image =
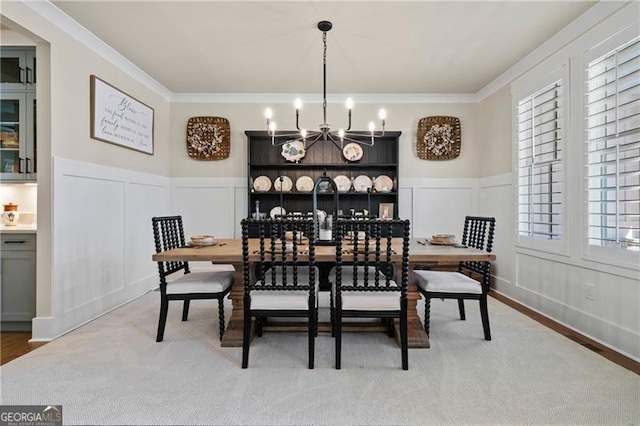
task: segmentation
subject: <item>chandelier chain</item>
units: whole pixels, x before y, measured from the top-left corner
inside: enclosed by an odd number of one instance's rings
[[[323,45],[324,46],[323,53],[323,115],[324,121],[323,125],[327,123],[326,114],[327,101],[326,100],[326,67],[327,45],[326,40],[327,32],[323,31],[322,35]]]

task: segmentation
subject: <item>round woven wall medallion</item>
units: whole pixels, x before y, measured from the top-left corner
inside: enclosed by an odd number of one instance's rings
[[[189,157],[199,160],[217,160],[229,158],[230,150],[230,126],[227,119],[218,117],[193,117],[188,120],[187,129],[187,149]]]
[[[422,118],[419,122],[417,136],[417,154],[420,159],[429,160],[448,160],[456,158],[460,155],[461,147],[461,131],[460,120],[455,117],[435,116]]]

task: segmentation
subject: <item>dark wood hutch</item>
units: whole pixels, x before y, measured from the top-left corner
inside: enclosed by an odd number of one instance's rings
[[[356,191],[353,187],[347,192],[338,192],[338,207],[333,191],[317,192],[317,207],[329,214],[336,214],[340,209],[346,216],[352,212],[362,213],[366,209],[370,215],[378,216],[381,202],[393,204],[393,217],[398,218],[398,191],[399,139],[401,132],[386,131],[384,137],[377,137],[374,146],[359,145],[363,148],[362,158],[357,161],[348,161],[339,146],[330,141],[319,140],[307,148],[304,157],[295,162],[287,161],[282,155],[282,146],[272,145],[271,138],[266,131],[246,131],[248,142],[248,181],[247,216],[251,217],[252,213],[256,212],[256,202],[259,202],[259,211],[268,215],[274,207],[282,207],[288,213],[301,213],[305,215],[313,211],[313,192],[301,192],[296,189],[296,181],[303,176],[308,176],[315,182],[324,174],[331,178],[341,175],[354,179],[363,174],[373,180],[381,175],[388,176],[393,182],[393,187],[381,192],[375,191],[375,186],[369,191]],[[272,183],[270,191],[260,192],[253,189],[254,179],[261,176],[267,176]],[[273,182],[281,176],[287,176],[294,183],[290,192],[277,191]]]

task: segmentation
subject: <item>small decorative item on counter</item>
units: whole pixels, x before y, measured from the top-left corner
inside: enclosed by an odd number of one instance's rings
[[[4,225],[9,226],[17,226],[19,217],[18,206],[11,203],[4,205],[4,211],[2,217],[2,221]]]
[[[228,158],[230,153],[230,127],[229,122],[226,118],[216,117],[193,117],[188,119],[187,128],[187,149],[189,157],[199,160],[219,160]]]
[[[419,122],[417,136],[417,154],[420,159],[429,160],[448,160],[457,158],[460,154],[461,150],[461,130],[460,121],[457,117],[435,116],[422,118]]]

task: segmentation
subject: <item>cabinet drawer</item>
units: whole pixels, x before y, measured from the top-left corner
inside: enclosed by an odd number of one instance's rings
[[[0,247],[2,251],[36,251],[36,234],[4,234],[0,236],[0,240],[1,244]]]

